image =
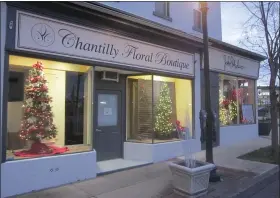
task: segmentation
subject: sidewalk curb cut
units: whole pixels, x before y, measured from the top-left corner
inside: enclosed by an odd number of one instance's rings
[[[277,166],[274,167],[267,171],[262,173],[262,174],[255,176],[253,182],[251,180],[250,184],[249,182],[245,183],[243,188],[242,188],[236,192],[229,195],[228,198],[238,198],[242,196],[243,197],[248,197],[251,191],[257,191],[254,189],[259,189],[261,185],[262,186],[267,184],[263,184],[263,182],[268,181],[270,181],[273,177],[275,173],[279,172],[279,167]],[[278,174],[276,177],[278,178]]]

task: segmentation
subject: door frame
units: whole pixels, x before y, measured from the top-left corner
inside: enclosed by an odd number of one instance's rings
[[[96,108],[97,102],[96,100],[97,98],[96,94],[98,90],[111,91],[120,91],[121,99],[121,110],[121,121],[120,125],[121,137],[121,158],[125,157],[124,156],[124,143],[126,140],[126,89],[126,79],[127,75],[124,75],[120,74],[119,77],[119,82],[101,80],[102,76],[102,72],[95,71],[94,74],[94,95],[93,100],[94,106],[92,107]],[[96,109],[93,109],[93,137],[93,149],[95,149],[96,141],[96,131],[97,127],[95,123],[97,123],[97,116]]]

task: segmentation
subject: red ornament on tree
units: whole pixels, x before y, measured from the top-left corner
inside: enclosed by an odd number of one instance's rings
[[[48,89],[48,87],[46,85],[42,85],[41,90],[42,91],[47,91]]]

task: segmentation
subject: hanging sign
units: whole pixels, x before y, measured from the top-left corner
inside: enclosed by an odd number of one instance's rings
[[[70,57],[73,58],[97,61],[101,62],[110,63],[138,68],[145,68],[153,70],[162,71],[191,76],[194,76],[194,56],[195,55],[136,40],[107,32],[68,23],[40,16],[18,11],[17,16],[16,49]]]

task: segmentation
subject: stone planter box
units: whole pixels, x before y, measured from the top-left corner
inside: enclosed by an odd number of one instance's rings
[[[195,198],[203,195],[207,193],[209,181],[210,171],[214,169],[215,165],[213,164],[206,163],[204,162],[196,161],[196,165],[195,168],[189,168],[185,166],[185,161],[180,161],[182,162],[171,162],[169,163],[169,167],[172,173],[172,183],[174,191],[174,192],[190,198]]]

